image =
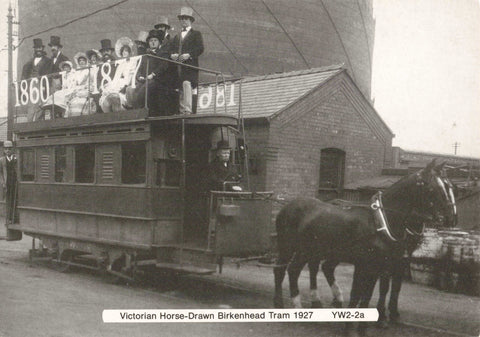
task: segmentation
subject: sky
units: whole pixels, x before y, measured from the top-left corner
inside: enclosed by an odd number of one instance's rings
[[[454,154],[454,144],[457,143],[457,155],[475,157],[480,157],[480,0],[373,0],[376,25],[373,61],[372,96],[375,108],[395,135],[393,145],[409,150],[423,151],[444,154]],[[0,0],[0,116],[6,116],[7,58],[6,46],[7,42],[7,16],[8,0]]]

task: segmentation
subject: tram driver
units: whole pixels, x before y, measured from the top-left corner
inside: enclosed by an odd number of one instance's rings
[[[230,162],[231,148],[227,140],[222,140],[217,143],[216,156],[212,162],[210,168],[210,172],[211,190],[220,191],[243,191],[240,186],[241,176],[237,171],[236,167]]]

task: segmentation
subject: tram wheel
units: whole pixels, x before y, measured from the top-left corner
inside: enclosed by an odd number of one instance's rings
[[[56,258],[61,261],[55,261],[55,259],[52,260],[52,265],[54,269],[60,272],[65,273],[69,272],[70,271],[72,266],[68,263],[73,261],[73,256],[74,256],[72,252],[68,250],[64,250],[59,257]]]

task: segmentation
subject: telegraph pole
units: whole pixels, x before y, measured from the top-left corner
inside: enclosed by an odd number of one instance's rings
[[[456,142],[452,145],[454,148],[454,154],[457,155],[457,150],[459,146],[460,148],[460,143]]]
[[[7,16],[8,20],[8,82],[7,86],[8,90],[7,102],[7,140],[13,141],[13,134],[12,130],[13,126],[13,117],[14,119],[13,112],[14,112],[13,105],[12,95],[13,75],[13,17],[11,3],[9,3],[8,14]]]

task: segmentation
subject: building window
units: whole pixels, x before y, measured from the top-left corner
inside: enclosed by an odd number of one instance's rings
[[[138,184],[145,183],[146,179],[146,146],[144,142],[133,142],[122,144],[122,184]]]
[[[66,162],[67,164],[66,155],[66,147],[64,146],[57,146],[59,147],[55,147],[55,182],[66,182]]]
[[[32,149],[23,149],[21,152],[20,160],[21,180],[24,181],[34,181],[35,177],[35,151]]]
[[[80,145],[75,147],[75,182],[80,183],[94,183],[95,154],[95,145]]]
[[[171,187],[176,187],[180,186],[181,180],[182,169],[181,162],[177,160],[157,160],[156,163],[157,168],[156,173],[156,185],[160,186]]]
[[[339,149],[333,148],[327,148],[321,150],[320,166],[319,189],[336,189],[343,188],[344,181],[345,161],[345,152]]]

